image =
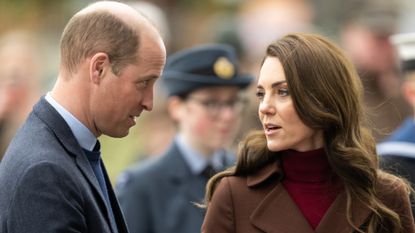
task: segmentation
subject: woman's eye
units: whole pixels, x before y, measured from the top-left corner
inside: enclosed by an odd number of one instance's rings
[[[262,98],[263,100],[264,94],[264,93],[259,91],[256,92],[256,97],[261,100]]]
[[[284,97],[284,96],[288,96],[289,94],[289,93],[288,89],[282,88],[280,89],[278,89],[278,95]]]

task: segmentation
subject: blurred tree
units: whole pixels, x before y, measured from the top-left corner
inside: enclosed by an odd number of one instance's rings
[[[60,28],[61,29],[63,25],[73,12],[79,1],[63,0],[59,1],[43,0],[0,0],[0,33],[17,27],[38,30],[42,30],[46,29],[53,30]]]

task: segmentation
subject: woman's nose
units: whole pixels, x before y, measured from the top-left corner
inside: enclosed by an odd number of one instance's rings
[[[276,109],[270,98],[264,98],[264,99],[259,105],[259,112],[266,115],[272,115],[276,113]]]

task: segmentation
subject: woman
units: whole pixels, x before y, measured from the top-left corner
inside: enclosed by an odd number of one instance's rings
[[[363,126],[365,122],[362,103],[362,85],[354,68],[339,48],[323,37],[305,34],[292,34],[284,37],[268,46],[266,56],[261,68],[257,88],[257,96],[259,100],[259,117],[263,125],[264,131],[250,133],[240,145],[238,159],[236,166],[213,177],[208,183],[206,196],[207,212],[202,229],[202,233],[253,233],[258,232],[305,233],[362,232],[375,233],[415,232],[409,197],[410,187],[400,179],[379,170],[374,141],[369,131]]]

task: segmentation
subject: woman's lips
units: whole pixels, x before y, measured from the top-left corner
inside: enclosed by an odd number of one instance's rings
[[[277,133],[281,128],[281,126],[274,124],[270,123],[266,123],[265,125],[264,123],[264,128],[266,136],[267,135],[271,135]]]

